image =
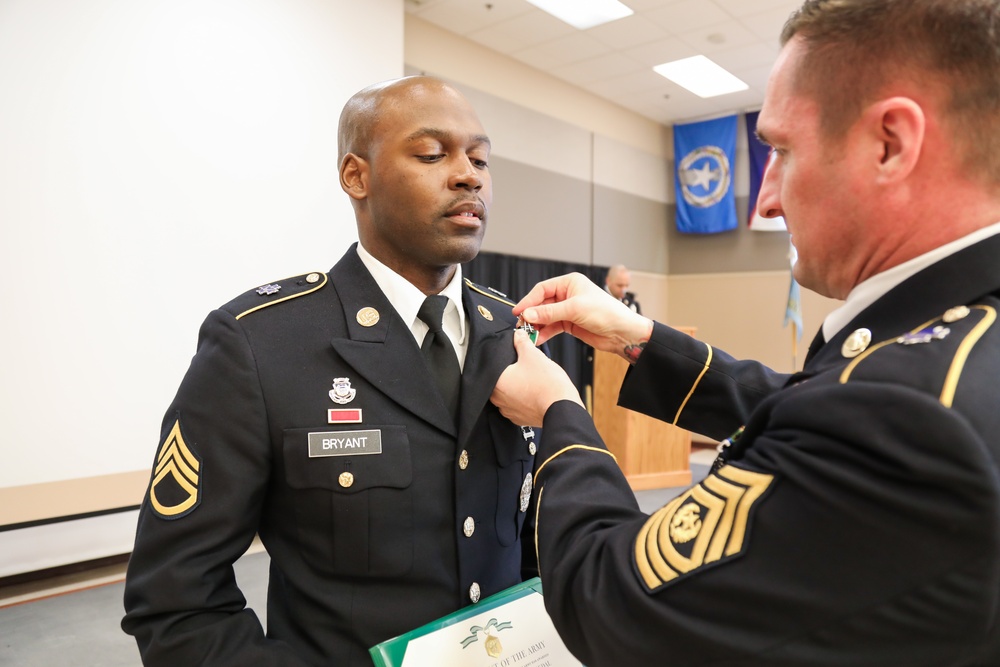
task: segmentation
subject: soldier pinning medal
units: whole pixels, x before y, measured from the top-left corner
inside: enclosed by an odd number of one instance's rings
[[[578,273],[539,282],[513,310],[538,332],[534,340],[516,331],[517,362],[502,374],[491,399],[510,420],[530,426],[546,424],[534,473],[537,552],[547,611],[567,648],[587,667],[634,665],[801,667],[916,666],[980,667],[1000,664],[1000,414],[997,387],[1000,368],[1000,106],[996,104],[1000,67],[1000,2],[993,0],[807,0],[787,20],[757,123],[757,139],[773,148],[756,205],[759,217],[784,219],[796,250],[793,276],[802,287],[843,302],[825,318],[798,372],[779,372],[753,360],[741,360],[629,308],[609,277],[607,292]],[[722,442],[718,458],[705,477],[650,515],[643,512],[565,372],[535,348],[562,332],[572,332],[593,348],[620,355],[631,365],[619,388],[619,405]]]

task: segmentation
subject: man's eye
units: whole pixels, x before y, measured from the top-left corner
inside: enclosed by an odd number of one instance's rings
[[[476,159],[471,159],[472,164],[474,164],[477,168],[484,169],[488,168],[488,163],[486,160]]]
[[[433,154],[431,155],[418,155],[417,158],[422,161],[429,162],[434,162],[439,160],[444,157],[442,154]]]

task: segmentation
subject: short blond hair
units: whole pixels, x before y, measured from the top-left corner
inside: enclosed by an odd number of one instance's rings
[[[851,126],[866,105],[876,100],[889,81],[905,76],[938,87],[942,96],[943,123],[947,125],[967,168],[983,173],[994,183],[1000,182],[1000,0],[807,0],[786,22],[781,37],[782,46],[796,36],[806,44],[806,54],[796,68],[795,86],[820,103],[822,128],[828,137],[839,136]]]

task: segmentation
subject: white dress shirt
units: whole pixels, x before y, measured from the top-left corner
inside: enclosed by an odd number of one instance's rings
[[[825,341],[829,341],[858,314],[903,281],[931,265],[967,247],[1000,233],[1000,221],[926,253],[871,277],[855,286],[851,291],[842,305],[828,315],[824,321],[822,328]]]
[[[390,303],[404,321],[408,325],[419,347],[430,328],[416,316],[426,297],[418,288],[374,257],[359,242],[357,248],[358,255]],[[460,368],[464,368],[464,362],[468,347],[465,310],[462,305],[462,276],[461,265],[457,265],[455,274],[450,282],[439,294],[448,297],[449,301],[443,315],[443,329],[451,341],[456,352]]]

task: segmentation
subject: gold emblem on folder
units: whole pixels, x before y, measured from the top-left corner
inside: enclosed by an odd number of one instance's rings
[[[470,635],[461,641],[462,648],[464,649],[479,640],[479,634],[485,635],[484,640],[485,649],[488,655],[493,658],[500,658],[503,648],[499,639],[491,633],[513,628],[512,622],[508,621],[498,622],[497,618],[491,618],[485,626],[474,625],[469,629]]]
[[[499,658],[502,653],[502,647],[501,643],[497,637],[492,635],[488,635],[485,641],[485,648],[488,655],[493,658]]]

